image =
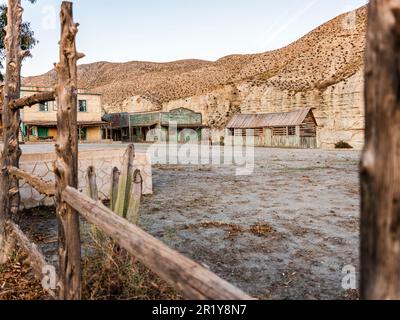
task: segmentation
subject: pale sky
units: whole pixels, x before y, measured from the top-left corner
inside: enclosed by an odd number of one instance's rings
[[[366,4],[367,0],[190,0],[75,0],[74,5],[75,21],[80,23],[80,29],[77,40],[78,51],[85,53],[86,57],[79,63],[89,63],[99,61],[122,62],[133,60],[163,62],[191,58],[209,60],[215,60],[227,55],[264,52],[282,47],[291,43],[323,23],[342,13],[352,10]],[[24,61],[23,76],[43,74],[53,68],[53,62],[58,61],[59,19],[59,8],[62,0],[39,0],[33,5],[27,1],[22,0],[25,9],[24,20],[31,22],[36,37],[40,42],[32,52],[34,58]]]

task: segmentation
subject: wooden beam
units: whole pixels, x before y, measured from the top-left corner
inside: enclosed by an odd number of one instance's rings
[[[78,31],[78,25],[73,20],[73,3],[64,1],[61,6],[61,29],[60,52],[60,61],[56,66],[58,81],[56,88],[58,134],[56,148],[57,158],[54,165],[56,180],[56,191],[57,215],[59,222],[59,273],[61,286],[58,297],[62,300],[79,300],[81,296],[81,249],[79,223],[79,217],[76,211],[62,200],[62,194],[67,186],[78,188],[78,138],[77,115],[77,60],[84,56],[76,52],[76,35]]]
[[[13,167],[8,167],[7,169],[10,175],[16,178],[23,180],[28,184],[35,189],[40,193],[49,197],[54,197],[55,195],[55,184],[53,183],[46,182],[38,177],[35,176],[29,173],[17,168]]]
[[[15,110],[21,109],[25,107],[30,107],[37,104],[44,103],[50,101],[54,101],[55,99],[55,92],[53,91],[50,91],[46,92],[42,92],[29,96],[14,100],[10,102],[9,107],[10,109]]]
[[[382,300],[400,299],[400,85],[400,0],[371,0],[369,4],[369,16],[365,68],[366,140],[361,163],[361,182],[362,198],[361,229],[361,299]]]
[[[48,264],[45,259],[43,255],[36,245],[30,241],[27,237],[16,224],[10,221],[7,221],[6,226],[9,236],[9,238],[15,239],[17,244],[23,251],[27,256],[27,261],[30,265],[32,269],[37,280],[42,281],[44,275],[43,271]],[[51,297],[56,298],[56,294],[53,290],[49,289],[44,289],[49,293]]]
[[[71,187],[67,187],[62,194],[63,201],[65,201],[82,215],[88,221],[112,238],[122,247],[163,279],[168,282],[177,289],[183,292],[185,296],[190,299],[235,300],[248,300],[253,299],[235,287],[217,276],[215,274],[170,248],[141,229],[111,211],[100,203],[93,200]]]
[[[4,262],[4,256],[3,251],[6,242],[5,223],[11,216],[17,214],[20,203],[20,199],[18,179],[10,176],[5,168],[8,166],[19,167],[19,161],[21,154],[21,150],[19,144],[20,114],[19,110],[12,110],[9,106],[10,101],[20,98],[21,78],[21,68],[22,60],[25,56],[21,49],[21,29],[23,9],[21,5],[21,0],[8,0],[7,22],[5,41],[6,69],[3,93],[3,106],[2,110],[3,132],[3,139],[4,143],[0,166],[0,263]],[[14,192],[10,193],[11,189]]]

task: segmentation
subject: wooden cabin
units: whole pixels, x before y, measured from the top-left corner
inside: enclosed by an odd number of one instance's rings
[[[256,146],[294,148],[317,148],[317,123],[311,107],[299,110],[285,113],[255,114],[236,114],[228,123],[227,128],[236,136],[246,136],[251,129],[254,133],[255,141]]]

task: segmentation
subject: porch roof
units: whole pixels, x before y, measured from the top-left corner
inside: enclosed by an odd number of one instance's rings
[[[24,121],[23,123],[24,125],[35,126],[44,127],[42,126],[49,127],[57,127],[57,121]],[[107,125],[109,125],[109,123],[102,121],[78,121],[78,126],[91,127],[91,126],[95,127],[99,127]]]

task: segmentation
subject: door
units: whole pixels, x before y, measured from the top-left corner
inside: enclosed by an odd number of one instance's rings
[[[87,139],[87,128],[81,128],[79,129],[78,130],[78,137],[79,141],[86,141]]]
[[[44,138],[48,137],[48,132],[49,132],[48,128],[44,127],[38,127],[38,137],[40,138]]]
[[[264,133],[264,146],[269,147],[273,146],[272,145],[272,130],[269,128],[265,128]]]

